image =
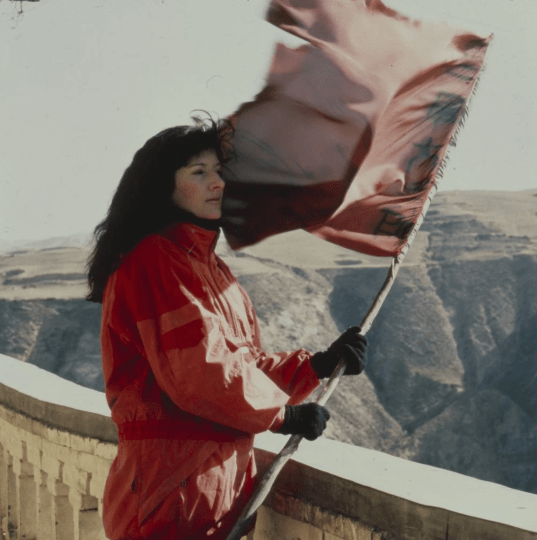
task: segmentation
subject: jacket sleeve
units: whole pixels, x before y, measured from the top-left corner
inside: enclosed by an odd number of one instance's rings
[[[119,307],[117,331],[127,337],[148,361],[158,384],[177,406],[184,411],[244,432],[255,433],[279,427],[283,421],[284,407],[290,396],[257,366],[253,356],[234,346],[221,328],[222,318],[208,308],[206,292],[190,266],[176,257],[171,257],[165,251],[176,247],[166,245],[166,239],[145,241],[137,250],[137,257],[126,261],[117,273],[115,289],[115,302]]]
[[[319,386],[320,382],[309,362],[312,354],[305,349],[301,349],[289,352],[281,352],[268,354],[262,347],[259,325],[255,309],[246,291],[237,283],[251,326],[252,336],[252,351],[257,367],[263,371],[277,386],[290,396],[288,403],[294,405],[301,403]],[[232,274],[225,263],[224,268],[227,273]]]
[[[276,384],[290,396],[288,404],[295,405],[301,403],[319,386],[320,382],[309,362],[312,355],[305,348],[290,352],[268,353],[263,350],[257,317],[254,308],[245,291],[242,291],[246,302],[250,305],[254,336],[253,341],[256,348],[255,359],[257,366]]]
[[[290,396],[288,403],[292,405],[300,404],[319,386],[320,382],[311,366],[309,360],[312,354],[303,349],[291,352],[284,352],[268,354],[261,350],[256,358],[256,365],[276,384]]]

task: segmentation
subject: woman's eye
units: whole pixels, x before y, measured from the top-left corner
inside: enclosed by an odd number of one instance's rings
[[[195,175],[202,175],[204,174],[204,170],[200,169],[198,170],[196,170],[192,173]]]

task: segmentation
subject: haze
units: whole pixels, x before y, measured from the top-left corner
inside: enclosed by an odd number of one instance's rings
[[[251,99],[261,89],[275,42],[279,40],[296,47],[300,42],[263,21],[267,0],[118,0],[110,3],[103,0],[41,0],[36,3],[0,2],[0,240],[32,240],[90,232],[103,217],[120,177],[135,152],[151,135],[170,125],[187,123],[193,109],[204,109],[223,118],[241,103]],[[522,190],[535,188],[537,107],[533,104],[537,88],[537,64],[534,59],[537,42],[535,34],[537,2],[532,0],[389,0],[386,4],[414,18],[445,21],[460,27],[496,35],[470,113],[441,185],[441,190]],[[24,15],[16,15],[22,4]]]

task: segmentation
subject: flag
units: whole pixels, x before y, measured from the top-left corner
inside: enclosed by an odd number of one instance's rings
[[[305,40],[307,44],[293,49],[278,43],[274,53],[265,86],[253,101],[244,104],[230,117],[235,129],[233,144],[235,155],[225,170],[226,189],[223,213],[224,232],[232,248],[236,249],[253,244],[271,235],[302,228],[324,239],[356,251],[378,256],[393,256],[398,254],[418,217],[443,163],[446,151],[466,113],[466,108],[481,70],[491,37],[455,29],[445,24],[424,23],[410,19],[390,9],[378,0],[272,0],[267,13],[268,22]]]

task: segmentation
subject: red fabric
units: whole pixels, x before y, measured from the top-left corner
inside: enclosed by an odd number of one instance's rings
[[[268,21],[310,43],[294,49],[279,44],[274,54],[266,85],[254,101],[244,104],[231,118],[235,126],[234,148],[236,156],[225,171],[226,189],[224,200],[225,234],[235,250],[269,236],[301,227],[322,238],[354,250],[378,256],[393,256],[400,252],[424,205],[483,64],[490,38],[451,28],[445,24],[419,23],[389,9],[378,0],[271,0]]]
[[[284,405],[300,403],[320,384],[309,363],[310,353],[304,350],[287,353],[267,354],[262,350],[256,316],[251,302],[224,262],[213,253],[217,234],[190,224],[175,224],[161,234],[147,237],[126,257],[107,283],[103,304],[101,338],[106,396],[119,434],[118,454],[111,467],[104,495],[104,522],[106,534],[110,540],[148,538],[175,538],[215,538],[236,518],[237,503],[250,493],[256,472],[252,449],[254,434],[279,427],[283,421]]]
[[[118,426],[118,437],[123,440],[140,440],[150,438],[157,438],[187,440],[212,440],[218,442],[232,442],[240,438],[248,438],[249,434],[235,430],[231,430],[215,424],[211,424],[198,418],[197,421],[188,421],[191,419],[186,418],[182,421],[172,420],[159,420],[155,419],[124,422]]]

